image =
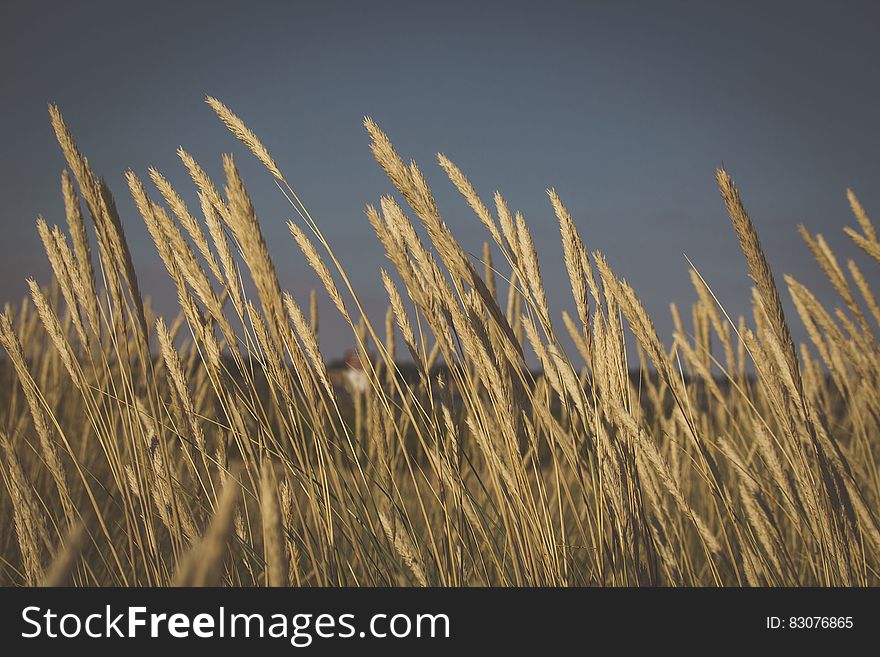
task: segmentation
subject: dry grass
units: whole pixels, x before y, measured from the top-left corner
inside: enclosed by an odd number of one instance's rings
[[[176,318],[155,317],[142,296],[112,194],[81,153],[56,107],[49,112],[69,169],[61,176],[68,231],[39,219],[38,229],[55,277],[46,288],[30,280],[30,298],[0,315],[0,342],[4,348],[0,518],[10,530],[0,535],[0,582],[7,584],[230,585],[875,585],[880,583],[878,440],[880,433],[880,356],[874,331],[880,315],[867,275],[852,260],[841,266],[823,237],[800,230],[840,300],[832,310],[790,275],[779,289],[739,192],[727,172],[717,171],[718,184],[754,283],[752,317],[730,318],[698,271],[690,272],[696,293],[689,327],[673,305],[674,344],[663,345],[637,294],[598,252],[590,254],[561,198],[550,189],[576,313],[552,314],[529,224],[496,193],[490,210],[461,171],[442,154],[438,162],[488,233],[479,261],[472,260],[446,224],[417,164],[406,164],[374,121],[365,120],[374,155],[427,234],[427,243],[396,199],[387,195],[365,210],[390,263],[380,274],[390,305],[378,324],[365,315],[355,287],[313,218],[258,137],[220,101],[207,99],[216,114],[268,169],[297,215],[289,230],[336,312],[326,321],[348,324],[364,367],[363,386],[329,372],[320,349],[317,294],[298,301],[281,286],[244,182],[231,156],[223,159],[225,180],[216,184],[187,152],[178,151],[200,197],[196,214],[160,172],[148,171],[157,195],[129,171],[129,189],[176,289],[181,313]],[[869,257],[880,261],[880,243],[865,209],[847,192],[859,228],[844,231]],[[795,345],[781,298],[789,293],[811,343]],[[416,367],[405,369],[395,353],[404,348]],[[542,363],[537,375],[525,365],[529,351]],[[631,369],[627,354],[636,352],[640,368]]]

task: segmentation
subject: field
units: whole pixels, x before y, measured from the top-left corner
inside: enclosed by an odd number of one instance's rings
[[[387,316],[368,318],[344,266],[260,139],[228,107],[209,97],[213,112],[264,166],[293,208],[290,249],[314,270],[317,290],[310,299],[294,299],[280,284],[246,187],[231,156],[223,157],[225,180],[213,181],[186,151],[178,151],[201,201],[194,210],[157,170],[146,181],[129,171],[128,186],[141,217],[120,218],[110,190],[89,165],[56,107],[50,107],[51,122],[69,169],[61,176],[67,227],[37,224],[55,278],[45,286],[30,279],[30,297],[0,316],[0,337],[5,355],[0,372],[0,523],[0,585],[585,586],[863,586],[880,584],[878,441],[880,437],[880,356],[875,335],[880,315],[868,278],[852,260],[841,265],[821,235],[800,234],[838,295],[829,308],[793,277],[775,280],[738,190],[724,169],[715,176],[753,284],[751,317],[730,317],[696,269],[691,271],[695,301],[688,313],[671,307],[676,328],[671,345],[662,343],[638,296],[598,251],[589,253],[562,199],[549,189],[573,297],[572,314],[549,308],[530,227],[500,196],[481,200],[461,170],[441,154],[437,160],[487,233],[482,258],[471,258],[447,227],[417,164],[405,162],[373,120],[365,120],[373,154],[397,191],[365,211],[387,257],[380,275],[389,300]],[[138,282],[122,226],[142,219],[178,292],[179,315],[157,318]],[[323,321],[349,325],[361,369],[330,368],[320,349],[316,294],[327,295],[336,313]],[[843,229],[855,244],[880,265],[880,241],[865,211],[850,192],[856,228]],[[795,345],[789,326],[801,321],[811,342]],[[785,317],[781,296],[790,295],[799,317]]]

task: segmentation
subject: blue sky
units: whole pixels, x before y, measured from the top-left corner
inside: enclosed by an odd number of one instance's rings
[[[222,99],[259,134],[326,233],[377,321],[386,307],[378,271],[386,263],[362,209],[393,189],[371,157],[361,118],[372,115],[403,155],[419,162],[435,192],[444,218],[468,251],[478,253],[486,234],[436,164],[435,154],[442,151],[461,167],[487,201],[498,188],[532,225],[553,310],[571,307],[555,220],[544,190],[555,186],[575,218],[588,248],[604,251],[614,269],[632,283],[666,339],[670,332],[669,301],[686,308],[693,299],[685,253],[694,262],[732,315],[749,311],[749,279],[712,176],[722,161],[739,185],[777,277],[790,272],[825,297],[829,289],[796,230],[798,222],[824,234],[841,259],[854,256],[872,281],[878,270],[847,243],[841,227],[853,224],[844,193],[852,186],[870,214],[880,208],[877,109],[880,98],[880,12],[873,3],[745,2],[479,2],[158,2],[4,3],[0,13],[0,176],[1,184],[0,301],[17,302],[25,292],[26,275],[48,283],[50,273],[33,223],[41,213],[51,223],[64,223],[59,180],[64,163],[47,122],[46,103],[57,102],[90,162],[115,192],[144,290],[165,315],[176,311],[173,290],[125,187],[123,173],[129,167],[146,179],[148,166],[158,167],[194,205],[195,196],[174,151],[181,144],[220,179],[220,154],[234,152],[252,194],[283,285],[305,303],[309,288],[318,285],[284,226],[293,214],[269,177],[217,121],[203,100],[206,93]],[[322,296],[322,345],[328,358],[340,354],[352,341],[339,323],[329,321],[332,305]]]

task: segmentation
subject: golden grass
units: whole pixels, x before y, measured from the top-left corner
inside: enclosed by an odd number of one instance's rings
[[[144,585],[877,585],[880,581],[878,438],[880,434],[880,354],[874,333],[880,314],[867,274],[853,260],[840,264],[823,236],[800,232],[840,300],[831,310],[791,275],[779,289],[739,192],[725,170],[716,179],[754,284],[752,317],[730,318],[700,272],[690,271],[696,295],[688,327],[675,305],[673,344],[664,345],[637,294],[599,252],[589,253],[563,200],[549,189],[575,311],[556,316],[548,304],[532,233],[526,219],[495,193],[491,211],[459,168],[441,154],[438,163],[488,233],[478,260],[452,234],[417,164],[405,162],[375,122],[365,119],[373,154],[428,235],[424,242],[399,201],[387,194],[365,212],[390,262],[379,274],[388,297],[388,310],[378,325],[368,316],[342,263],[260,139],[227,106],[209,97],[210,108],[267,169],[295,211],[289,232],[335,309],[332,319],[348,326],[364,367],[362,385],[328,370],[319,343],[318,294],[299,300],[282,288],[244,181],[230,155],[223,158],[225,180],[218,186],[183,148],[178,153],[198,192],[199,212],[193,213],[164,175],[149,169],[157,197],[130,171],[128,188],[178,294],[178,317],[156,317],[142,296],[111,191],[89,166],[57,108],[50,107],[51,122],[70,169],[61,175],[67,231],[39,219],[37,227],[54,275],[46,288],[29,279],[30,298],[0,315],[0,343],[4,348],[0,519],[13,529],[0,535],[0,582],[7,584]],[[868,256],[880,262],[880,242],[865,210],[850,190],[846,193],[859,229],[843,229]],[[789,294],[811,342],[795,345],[781,294]],[[397,357],[399,336],[415,366],[410,372]],[[537,374],[525,365],[529,351],[541,362]]]

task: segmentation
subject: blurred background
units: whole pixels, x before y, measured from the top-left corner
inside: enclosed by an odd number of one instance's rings
[[[747,269],[714,182],[714,168],[723,163],[738,183],[777,278],[788,271],[819,293],[830,288],[796,231],[798,222],[824,235],[839,258],[855,257],[872,282],[878,275],[840,231],[854,223],[844,193],[850,186],[871,216],[880,216],[878,102],[880,98],[880,8],[873,2],[272,2],[4,2],[0,7],[0,302],[19,303],[30,275],[47,284],[50,272],[35,227],[36,216],[64,225],[59,175],[65,165],[49,124],[46,103],[56,101],[96,172],[107,179],[119,204],[143,291],[170,320],[178,308],[171,283],[128,194],[123,175],[129,167],[146,180],[149,165],[161,170],[196,211],[196,195],[174,151],[181,144],[220,182],[222,152],[234,152],[252,195],[282,283],[306,306],[309,288],[320,287],[284,226],[295,215],[267,173],[223,127],[203,101],[206,93],[221,99],[259,135],[323,229],[378,324],[387,304],[378,271],[386,262],[362,209],[393,189],[370,155],[362,118],[369,114],[387,132],[403,158],[417,160],[434,192],[446,221],[466,250],[478,257],[486,233],[435,162],[442,151],[466,173],[487,202],[497,188],[532,226],[552,310],[571,308],[557,224],[544,189],[555,186],[574,217],[588,248],[604,251],[612,267],[635,287],[665,340],[671,335],[670,301],[686,310],[694,297],[685,256],[690,257],[732,317],[750,310]],[[319,295],[324,356],[337,358],[353,341],[324,294]]]

